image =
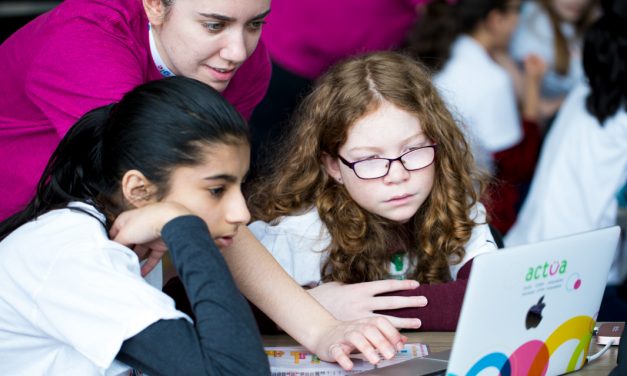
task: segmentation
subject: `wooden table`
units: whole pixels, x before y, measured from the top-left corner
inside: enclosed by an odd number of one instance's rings
[[[454,336],[454,332],[403,332],[409,338],[409,342],[414,342],[423,343],[428,345],[431,353],[450,349]],[[583,369],[571,374],[580,376],[588,375],[592,376],[607,375],[616,366],[617,356],[617,347],[613,346],[599,358],[587,365]],[[263,340],[265,346],[293,346],[298,345],[292,338],[286,335],[264,335]],[[603,347],[596,345],[594,337],[588,355],[591,355],[599,351]]]

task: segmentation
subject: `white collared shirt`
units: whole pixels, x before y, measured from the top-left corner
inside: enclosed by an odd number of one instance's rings
[[[328,256],[326,250],[331,241],[330,234],[320,218],[317,210],[315,207],[302,214],[284,217],[272,224],[261,221],[255,221],[248,226],[255,236],[270,252],[289,275],[301,286],[309,286],[318,285],[321,281],[321,268]],[[479,254],[496,250],[496,246],[486,221],[486,212],[482,204],[477,204],[471,212],[471,216],[477,224],[472,231],[471,237],[465,247],[466,254],[460,263],[450,265],[451,277],[455,279],[458,272],[464,264],[474,257]],[[395,268],[397,266],[390,262],[390,278],[401,279]],[[407,258],[403,264],[402,272],[409,273],[411,263]]]
[[[189,318],[184,314],[176,310],[172,299],[142,279],[137,255],[130,249],[110,240],[104,227],[99,220],[83,213],[65,208],[51,211],[20,227],[0,242],[0,340],[0,375],[114,375],[130,368],[113,361],[123,342],[160,319]],[[72,203],[71,206],[80,208],[103,220],[103,216],[92,207],[81,203]]]
[[[523,134],[512,81],[507,72],[490,57],[485,49],[471,37],[462,34],[453,44],[449,60],[442,69],[434,78],[434,83],[454,117],[465,131],[477,162],[479,166],[492,171],[492,154],[512,147],[522,140]]]

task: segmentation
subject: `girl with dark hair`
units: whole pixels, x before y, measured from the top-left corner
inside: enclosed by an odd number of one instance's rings
[[[255,222],[248,226],[299,284],[313,287],[308,291],[337,317],[352,318],[384,314],[401,318],[420,318],[423,330],[455,330],[473,257],[497,249],[486,222],[485,209],[478,201],[482,183],[464,137],[431,83],[429,75],[412,58],[394,53],[374,53],[351,59],[332,67],[318,82],[312,93],[305,98],[297,112],[290,136],[276,156],[273,172],[254,184],[248,200]],[[395,284],[400,291],[392,294],[405,296],[377,296]],[[381,306],[395,304],[392,311]]]
[[[627,27],[627,3],[620,0],[602,1],[603,15],[585,33],[583,47],[583,66],[587,81],[576,86],[566,99],[547,135],[529,194],[522,208],[518,220],[504,239],[508,245],[523,244],[579,232],[610,226],[617,223],[618,193],[627,181]],[[604,299],[598,319],[602,321],[622,321],[627,315],[627,297],[622,297],[622,307],[607,306]],[[625,252],[619,252],[608,281],[609,286],[616,286],[625,280]]]
[[[533,174],[541,137],[537,122],[539,88],[543,67],[539,60],[530,60],[527,64],[528,70],[525,106],[520,115],[512,80],[507,71],[496,61],[495,56],[507,48],[512,32],[516,26],[521,5],[520,0],[434,0],[426,6],[424,15],[414,28],[408,42],[408,51],[435,71],[434,81],[450,110],[466,131],[476,160],[480,167],[494,174],[497,179],[490,188],[489,197],[486,201],[492,222],[502,233],[506,232],[515,220],[521,195],[520,188],[529,182]]]
[[[230,266],[249,297],[285,326],[287,331],[326,360],[336,360],[349,369],[348,353],[356,347],[376,362],[375,347],[388,357],[394,355],[394,346],[402,346],[402,336],[385,320],[341,323],[331,317],[286,276],[271,269],[275,264],[266,263],[260,247],[240,239],[250,217],[240,187],[248,169],[250,151],[247,126],[241,115],[214,89],[194,79],[174,77],[147,83],[126,94],[119,103],[95,109],[81,118],[67,133],[52,156],[39,183],[37,193],[25,209],[0,223],[0,374],[64,375],[127,374],[129,366],[153,375],[209,374],[256,375],[269,374],[268,364],[250,308],[239,292],[220,251],[240,256],[246,251],[250,258]],[[174,308],[173,300],[141,278],[168,248],[191,301],[196,320],[193,324],[189,317]],[[271,282],[285,285],[281,297],[261,291],[266,286],[254,283],[259,274],[274,276]],[[301,315],[286,320],[286,301],[300,303],[289,310]],[[137,255],[149,260],[142,273]],[[271,309],[260,303],[265,299],[281,308]],[[242,265],[248,265],[247,278],[241,274]],[[256,284],[259,290],[247,289],[248,284]]]

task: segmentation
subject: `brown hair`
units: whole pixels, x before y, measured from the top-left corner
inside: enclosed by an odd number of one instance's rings
[[[301,213],[315,206],[332,239],[328,248],[329,256],[322,270],[323,279],[350,283],[383,279],[387,278],[392,246],[403,245],[416,266],[411,277],[423,282],[434,283],[450,280],[449,263],[460,261],[464,254],[464,246],[470,237],[474,222],[470,217],[470,211],[483,187],[466,140],[430,81],[430,75],[414,60],[401,54],[389,52],[378,52],[347,60],[331,68],[317,83],[312,93],[305,98],[297,110],[292,130],[277,157],[270,174],[254,184],[248,201],[253,217],[268,222],[278,220],[283,216]],[[337,159],[339,149],[346,140],[349,129],[360,118],[376,110],[384,100],[416,116],[419,120],[426,136],[438,144],[435,163],[435,179],[432,192],[408,224],[402,225],[368,212],[355,203],[342,185],[335,182],[326,172],[321,159],[323,152]]]
[[[568,42],[565,36],[562,32],[561,27],[562,22],[551,4],[551,0],[540,0],[539,4],[547,13],[549,17],[554,38],[554,59],[555,71],[563,76],[568,73],[570,64],[570,52]],[[593,22],[596,8],[598,0],[591,0],[583,13],[581,18],[574,23],[575,32],[578,37],[582,35],[589,25]]]

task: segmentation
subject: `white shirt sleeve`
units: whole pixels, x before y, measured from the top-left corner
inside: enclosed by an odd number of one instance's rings
[[[459,121],[471,136],[472,143],[479,143],[474,149],[494,153],[510,148],[520,142],[523,136],[520,117],[518,111],[513,83],[508,73],[491,58],[483,47],[474,39],[465,35],[459,37],[452,46],[451,57],[441,72],[434,77],[434,81],[437,87],[455,118]]]
[[[136,255],[130,250],[106,240],[94,247],[94,243],[73,244],[71,249],[60,253],[49,269],[40,290],[35,293],[34,299],[36,307],[32,314],[32,323],[46,334],[67,344],[100,367],[105,368],[111,364],[123,341],[133,336],[160,319],[190,318],[174,308],[174,303],[169,297],[147,283],[141,278]]]
[[[521,122],[517,107],[514,88],[510,78],[506,74],[500,75],[495,74],[490,83],[486,83],[483,94],[484,94],[483,100],[475,102],[473,111],[471,117],[474,130],[484,146],[489,151],[493,153],[508,149],[519,143],[523,137]]]
[[[461,262],[457,264],[452,264],[450,267],[451,276],[455,280],[460,269],[470,260],[476,256],[485,253],[497,250],[496,243],[489,228],[486,218],[486,209],[481,203],[477,203],[471,210],[471,216],[477,225],[473,229],[469,240],[465,246],[465,254]]]
[[[284,217],[276,224],[272,224],[261,221],[256,221],[250,224],[249,228],[255,236],[268,250],[291,277],[301,286],[316,285],[321,281],[321,267],[326,258],[326,249],[330,243],[331,239],[326,228],[322,223],[316,209],[314,208],[304,214]]]

